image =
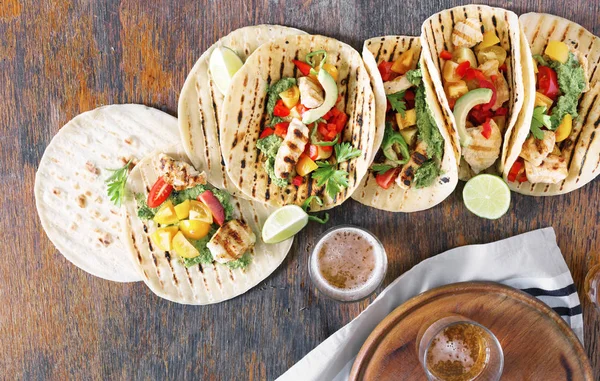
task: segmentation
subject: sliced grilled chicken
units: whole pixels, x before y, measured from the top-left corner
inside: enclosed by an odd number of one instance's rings
[[[192,166],[182,161],[179,161],[161,152],[155,159],[154,165],[156,170],[166,183],[172,185],[174,190],[179,191],[193,187],[197,185],[206,185],[207,179],[205,172],[199,172]]]
[[[408,162],[403,166],[401,171],[399,175],[396,179],[396,183],[403,189],[409,189],[414,178],[415,173],[418,168],[428,159],[427,154],[427,144],[423,141],[419,141],[417,145],[412,153],[410,158]]]
[[[254,245],[256,241],[256,236],[250,227],[244,221],[235,219],[224,223],[217,231],[207,244],[207,247],[210,251],[214,260],[220,263],[224,263],[238,259]]]
[[[503,74],[498,74],[493,78],[493,83],[496,89],[496,101],[492,107],[492,110],[495,111],[503,105],[510,98],[508,85]]]
[[[274,168],[275,174],[278,178],[287,179],[294,168],[304,150],[309,138],[309,128],[297,119],[293,119],[288,128],[287,134],[278,151],[276,156]]]
[[[487,139],[482,135],[483,127],[481,126],[467,129],[468,134],[471,136],[472,140],[470,145],[463,148],[463,156],[465,160],[470,166],[474,173],[477,174],[493,165],[500,155],[500,151],[502,143],[502,138],[500,130],[494,121],[490,119],[490,123],[492,131],[490,135]]]
[[[406,74],[401,76],[397,77],[393,80],[384,82],[384,86],[385,94],[392,94],[409,89],[414,85],[408,80]]]
[[[544,139],[536,139],[532,134],[524,143],[520,155],[525,161],[530,162],[534,166],[539,166],[553,150],[555,146],[555,133],[551,131],[543,131],[544,135]]]
[[[555,184],[565,179],[568,175],[567,161],[561,156],[550,154],[545,159],[539,166],[535,166],[531,163],[525,160],[525,169],[528,181],[531,183],[542,183]]]
[[[452,42],[455,47],[473,47],[477,44],[483,40],[483,35],[481,31],[481,24],[479,20],[475,18],[467,18],[466,20],[457,22],[453,30],[451,38],[452,38]]]
[[[298,84],[300,95],[301,104],[310,109],[319,107],[323,103],[324,99],[324,93],[321,87],[317,84],[307,77],[300,77],[298,80]]]

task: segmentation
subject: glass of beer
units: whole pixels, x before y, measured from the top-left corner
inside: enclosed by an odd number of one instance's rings
[[[422,327],[417,338],[418,351],[419,359],[427,376],[429,381],[498,381],[502,374],[504,358],[500,343],[490,330],[476,322],[463,316],[457,315],[450,315]]]
[[[585,293],[598,311],[600,311],[600,262],[590,269],[586,276],[585,283]]]

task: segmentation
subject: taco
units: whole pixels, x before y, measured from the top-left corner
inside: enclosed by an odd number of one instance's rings
[[[65,258],[88,273],[109,280],[121,282],[131,282],[142,280],[130,260],[120,236],[121,209],[112,202],[117,201],[120,193],[119,181],[126,175],[128,166],[132,166],[155,149],[165,149],[179,141],[179,136],[176,119],[168,114],[142,105],[127,104],[105,106],[78,115],[61,128],[46,149],[37,170],[34,189],[37,212],[48,237]],[[115,184],[110,197],[107,193],[107,181]]]
[[[263,204],[233,197],[226,191],[207,184],[207,173],[196,171],[179,145],[150,155],[137,164],[129,176],[125,190],[123,226],[123,236],[133,264],[142,279],[154,293],[163,298],[179,303],[200,305],[220,302],[242,294],[264,279],[279,266],[286,256],[292,244],[292,239],[276,244],[265,244],[261,237],[261,227],[273,209]]]
[[[452,129],[451,134],[456,141],[460,142],[460,161],[459,172],[460,178],[465,180],[481,172],[502,173],[507,147],[524,100],[523,78],[521,68],[521,38],[517,15],[507,10],[480,5],[468,5],[439,12],[426,20],[422,27],[422,42],[424,59],[429,69],[435,90],[445,113],[450,117]]]
[[[232,193],[240,194],[236,187],[231,183],[224,170],[219,143],[219,136],[218,119],[221,112],[224,96],[215,84],[209,70],[209,62],[211,55],[215,49],[224,47],[232,50],[240,59],[244,60],[262,44],[288,35],[303,34],[301,30],[275,25],[260,25],[241,28],[233,31],[208,48],[200,57],[188,75],[180,94],[178,108],[179,127],[182,138],[183,146],[188,156],[195,167],[206,171],[209,182]]]
[[[526,37],[527,55],[523,57],[524,77],[529,80],[528,107],[523,109],[516,127],[518,135],[506,160],[504,175],[511,189],[519,193],[541,196],[566,193],[583,186],[598,175],[600,158],[600,142],[595,139],[599,117],[596,101],[600,90],[596,68],[600,59],[600,39],[577,24],[565,19],[548,14],[528,13],[520,17],[521,26]]]
[[[363,48],[363,59],[370,74],[376,101],[376,122],[378,131],[385,131],[380,148],[375,151],[375,159],[363,181],[351,197],[366,205],[385,210],[399,212],[412,212],[426,209],[434,206],[450,195],[456,186],[458,179],[456,153],[444,124],[452,122],[445,119],[438,101],[432,88],[426,65],[419,65],[421,54],[421,45],[418,37],[387,36],[373,38],[366,41]]]
[[[284,38],[262,45],[248,59],[232,80],[229,94],[225,99],[219,125],[221,147],[227,173],[237,187],[250,198],[273,205],[301,204],[311,196],[320,197],[323,201],[316,209],[328,209],[343,202],[350,196],[366,172],[371,159],[375,135],[375,102],[368,75],[360,55],[351,47],[334,39],[315,35],[297,35]]]

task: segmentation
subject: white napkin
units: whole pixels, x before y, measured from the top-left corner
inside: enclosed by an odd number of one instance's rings
[[[331,336],[309,353],[285,373],[277,380],[347,380],[355,358],[364,342],[374,328],[394,309],[412,297],[430,289],[452,283],[467,281],[494,281],[520,289],[536,297],[550,306],[568,323],[583,344],[583,320],[581,306],[572,277],[556,242],[556,236],[553,228],[545,228],[489,244],[465,246],[453,249],[421,262],[391,283],[359,316]]]

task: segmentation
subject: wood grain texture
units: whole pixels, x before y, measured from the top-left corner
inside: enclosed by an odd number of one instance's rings
[[[5,189],[0,201],[0,241],[4,245],[0,265],[0,365],[2,376],[11,379],[240,379],[253,380],[274,379],[365,308],[370,300],[342,305],[320,296],[309,282],[306,263],[311,245],[319,234],[335,224],[350,223],[368,228],[382,240],[389,254],[389,270],[384,286],[425,258],[460,245],[489,242],[548,225],[556,229],[558,241],[581,295],[586,270],[599,260],[600,244],[597,229],[599,224],[600,182],[596,181],[573,193],[551,198],[533,198],[514,195],[510,214],[496,221],[484,221],[468,213],[461,202],[462,185],[446,201],[431,210],[411,215],[385,213],[369,209],[351,200],[331,212],[332,219],[326,227],[312,224],[298,237],[286,261],[270,278],[242,297],[215,306],[195,307],[172,304],[153,295],[143,284],[122,285],[95,278],[72,266],[56,251],[43,232],[34,208],[33,187],[35,171],[44,149],[58,129],[75,115],[104,104],[133,102],[147,104],[175,114],[179,90],[197,57],[215,40],[238,27],[260,23],[278,23],[332,36],[360,49],[365,38],[388,34],[419,34],[420,23],[434,12],[466,2],[429,0],[396,2],[379,0],[314,1],[197,1],[4,0],[0,2],[0,179]],[[552,2],[531,0],[527,1],[490,1],[491,5],[504,5],[519,13],[531,11],[548,12],[569,18],[600,35],[599,1]],[[598,379],[600,375],[600,317],[583,297],[586,349]]]

